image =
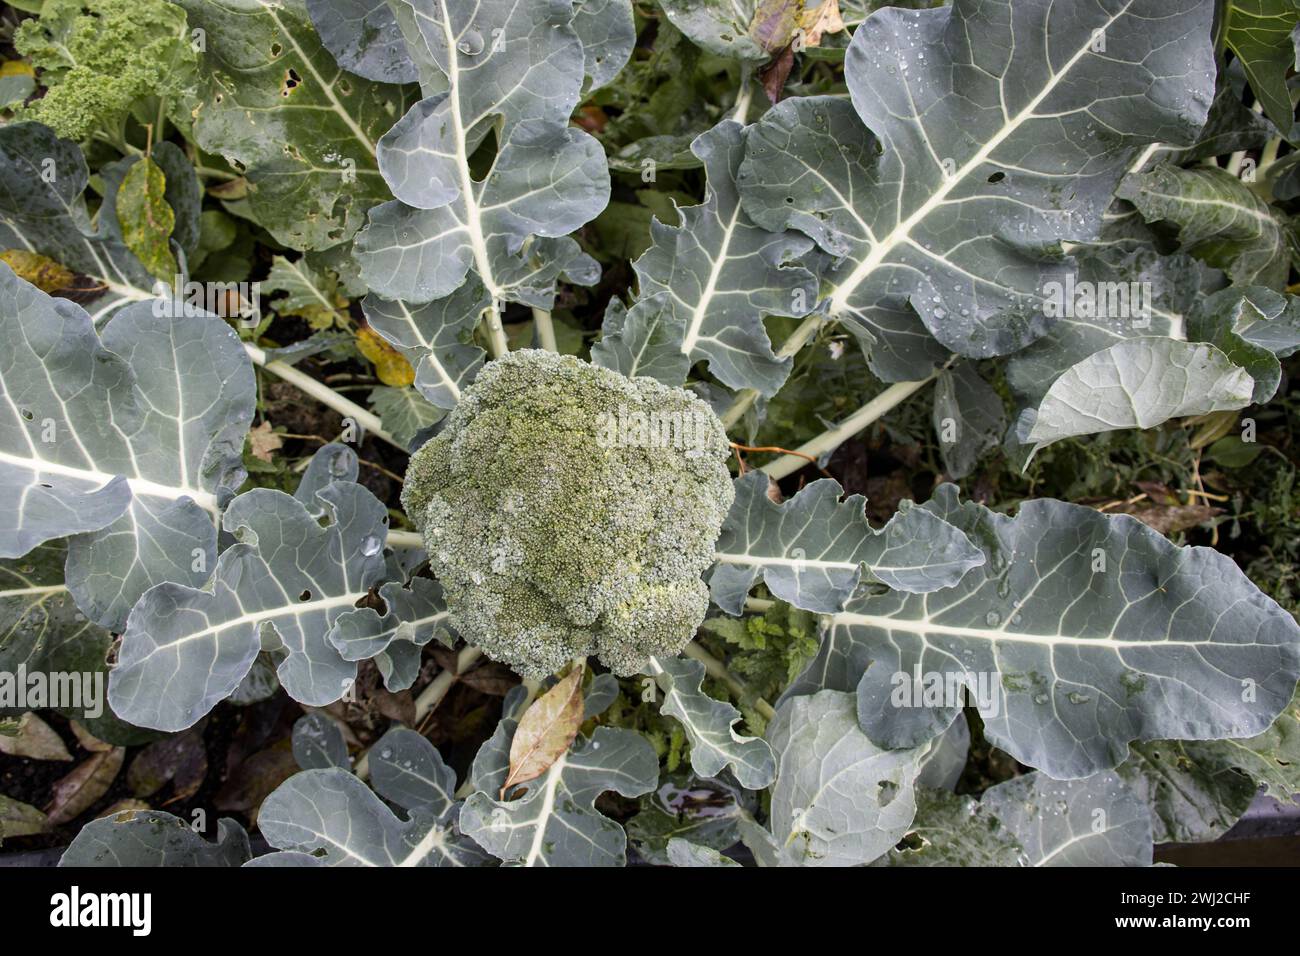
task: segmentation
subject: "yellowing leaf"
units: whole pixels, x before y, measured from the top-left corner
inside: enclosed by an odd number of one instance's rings
[[[502,799],[510,787],[537,778],[546,772],[567,750],[577,733],[584,715],[582,684],[585,669],[584,665],[575,667],[569,674],[533,703],[523,716],[512,740],[510,752],[510,771],[501,791]]]
[[[314,330],[326,330],[336,325],[345,328],[349,325],[347,312],[349,300],[338,291],[338,279],[328,271],[318,272],[310,267],[304,258],[292,261],[282,256],[275,256],[270,272],[262,284],[263,291],[286,293],[274,301],[273,307],[278,315],[302,317]]]
[[[150,158],[145,156],[131,166],[118,189],[117,198],[117,212],[124,243],[152,276],[170,282],[178,270],[169,246],[169,241],[175,222],[175,213],[165,199],[166,180],[162,169]]]
[[[383,384],[395,387],[405,387],[413,384],[415,377],[414,369],[407,360],[386,341],[368,326],[363,326],[357,329],[356,344],[361,354],[374,364],[377,376]]]
[[[23,60],[7,60],[0,64],[0,77],[23,76],[34,77],[35,73],[31,64]]]
[[[18,249],[10,249],[0,252],[0,258],[21,278],[47,293],[54,293],[72,286],[76,274],[54,260],[34,252]]]
[[[750,24],[750,36],[769,53],[777,53],[789,45],[796,37],[796,33],[802,33],[802,48],[818,47],[824,34],[840,32],[845,26],[840,12],[838,0],[761,0]]]

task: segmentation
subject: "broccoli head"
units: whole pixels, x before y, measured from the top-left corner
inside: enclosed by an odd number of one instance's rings
[[[734,494],[726,462],[730,447],[722,426],[707,404],[687,391],[646,378],[631,379],[572,357],[525,349],[486,365],[439,433],[412,456],[402,496],[403,507],[423,532],[434,573],[443,582],[452,622],[465,639],[529,677],[540,679],[574,658],[595,655],[616,674],[629,675],[644,668],[650,655],[674,655],[691,639],[707,610],[708,594],[701,576],[714,559],[714,546]]]
[[[144,97],[164,96],[173,120],[187,127],[192,85],[196,82],[197,54],[191,46],[185,10],[164,0],[46,0],[39,17],[22,21],[14,35],[14,47],[41,71],[41,83],[48,88],[46,95],[23,108],[20,118],[37,120],[53,128],[60,137],[83,140],[99,129],[114,130]]]

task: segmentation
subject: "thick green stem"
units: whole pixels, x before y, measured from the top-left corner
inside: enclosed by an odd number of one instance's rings
[[[806,317],[776,353],[778,358],[791,358],[801,350],[814,336],[826,319],[821,313],[815,313]],[[739,392],[729,408],[720,417],[725,428],[729,430],[740,420],[761,394],[755,389],[744,389]]]
[[[532,311],[537,338],[541,348],[553,352],[558,352],[558,348],[551,314],[549,311],[534,307]]]
[[[688,643],[683,652],[686,656],[703,663],[708,674],[721,681],[743,702],[748,704],[769,721],[775,716],[775,711],[769,703],[757,696],[738,678],[733,675],[725,665],[696,642]]]
[[[879,419],[933,380],[939,374],[938,369],[924,380],[895,383],[891,385],[856,412],[832,428],[796,449],[799,454],[784,455],[762,466],[760,470],[776,480],[783,478],[809,464],[809,457],[815,459],[832,451]]]
[[[332,389],[295,368],[279,361],[269,361],[265,351],[246,341],[245,348],[252,361],[265,370],[355,422],[364,431],[405,452],[406,448],[397,439],[384,429],[380,419],[371,412],[336,392]]]

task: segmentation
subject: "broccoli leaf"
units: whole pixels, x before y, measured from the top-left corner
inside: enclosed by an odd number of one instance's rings
[[[110,816],[93,820],[80,830],[60,859],[59,867],[238,867],[250,859],[251,852],[248,835],[236,821],[224,818],[218,821],[217,839],[214,843],[200,835],[185,821],[162,811],[124,810]]]
[[[432,95],[414,105],[379,141],[378,164],[396,199],[371,211],[369,226],[357,238],[355,254],[369,288],[387,298],[426,302],[451,294],[472,268],[496,307],[512,300],[549,308],[549,286],[561,270],[575,274],[577,259],[568,243],[529,240],[556,240],[595,217],[609,200],[609,176],[603,151],[595,138],[565,124],[580,95],[584,75],[582,43],[570,22],[574,13],[568,4],[537,4],[522,12],[515,2],[496,0],[471,4],[452,0],[398,0],[413,24],[407,43],[418,42],[416,58],[424,77],[436,71],[450,81],[450,90]],[[499,117],[502,123],[497,154],[485,179],[475,180],[469,160]]]
[[[1216,75],[1210,33],[1212,6],[1197,0],[1134,0],[1119,7],[1063,5],[1047,0],[956,0],[946,8],[918,11],[880,9],[859,26],[846,53],[845,74],[852,102],[820,96],[786,99],[767,112],[749,132],[738,178],[745,212],[768,229],[799,228],[840,261],[828,276],[830,317],[846,322],[868,349],[905,354],[892,341],[914,341],[919,321],[947,348],[976,358],[1009,353],[1040,337],[1048,327],[1040,299],[1043,282],[1074,271],[1058,243],[1095,238],[1117,182],[1131,164],[1134,147],[1153,141],[1189,143],[1206,120]],[[875,358],[876,373],[891,379],[903,371]],[[926,357],[916,354],[908,363],[914,373]]]
[[[1056,780],[1041,772],[1030,773],[991,787],[983,796],[980,805],[998,818],[1023,846],[1027,866],[1150,866],[1152,862],[1152,823],[1149,808],[1115,773],[1108,771],[1080,779]]]
[[[415,867],[480,865],[485,860],[480,850],[455,831],[453,811],[438,813],[425,806],[412,809],[407,820],[400,819],[363,783],[346,770],[333,768],[303,771],[291,777],[262,802],[258,815],[258,828],[271,845],[285,851],[309,854],[325,866],[372,866]],[[295,859],[281,861],[286,865],[295,865]]]
[[[97,324],[123,303],[153,298],[153,278],[124,245],[120,233],[109,225],[113,206],[108,204],[109,216],[102,216],[98,228],[92,226],[83,195],[90,178],[85,159],[75,143],[57,138],[52,130],[38,123],[17,123],[0,127],[0,247],[36,252],[90,278],[102,292],[97,296],[92,317]]]
[[[372,747],[368,758],[373,786],[377,793],[388,801],[410,811],[421,806],[440,817],[455,804],[456,774],[443,761],[436,748],[421,734],[404,727],[393,727]]]
[[[330,521],[324,528],[299,501],[281,492],[256,488],[234,499],[225,510],[222,527],[240,540],[221,554],[210,591],[164,583],[146,593],[134,609],[122,639],[118,664],[109,678],[109,700],[115,712],[137,725],[175,731],[190,726],[241,683],[263,646],[281,657],[276,674],[291,697],[317,707],[340,699],[356,679],[357,666],[342,657],[332,641],[332,626],[380,581],[385,571],[382,551],[387,515],[384,506],[360,485],[336,482],[317,493]],[[383,622],[376,613],[371,622],[377,629]]]
[[[518,721],[504,718],[493,737],[483,746],[475,760],[472,778],[476,789],[461,808],[461,830],[499,859],[524,866],[620,866],[625,864],[627,837],[622,827],[593,808],[599,794],[611,790],[630,798],[653,790],[658,778],[658,760],[648,740],[634,731],[598,726],[590,739],[581,738],[538,779],[527,783],[524,796],[505,800],[494,799],[509,774],[509,748]]]
[[[740,736],[732,726],[741,719],[741,713],[730,704],[712,699],[703,691],[704,665],[697,661],[683,658],[650,658],[650,668],[665,696],[660,712],[678,719],[691,743],[690,760],[695,772],[706,777],[715,777],[728,767],[743,787],[753,790],[769,787],[775,775],[775,759],[771,747],[761,738]]]
[[[1162,164],[1148,171],[1131,174],[1120,184],[1116,195],[1133,203],[1148,222],[1167,221],[1178,226],[1181,245],[1188,252],[1227,273],[1234,283],[1263,285],[1279,290],[1285,285],[1290,263],[1290,246],[1293,230],[1288,222],[1238,178],[1218,168],[1199,167],[1187,170]]]
[[[15,348],[0,375],[11,409],[3,440],[3,478],[19,506],[0,539],[0,553],[17,557],[46,540],[72,533],[67,568],[68,585],[84,613],[104,626],[119,630],[136,598],[161,580],[202,585],[216,561],[216,518],[222,498],[245,479],[239,454],[253,413],[255,390],[251,366],[232,329],[211,315],[176,310],[163,300],[126,307],[97,336],[86,313],[71,302],[52,299],[4,269],[0,270],[0,292],[17,306],[0,317]]]
[[[412,83],[420,77],[407,49],[397,19],[386,0],[306,0],[306,7],[322,43],[331,53],[340,67],[361,77],[383,83]]]
[[[1229,0],[1224,5],[1224,32],[1226,44],[1241,62],[1255,94],[1268,117],[1283,130],[1288,130],[1293,122],[1293,107],[1287,83],[1287,72],[1295,65],[1296,55],[1291,36],[1300,19],[1300,4],[1293,0]]]
[[[251,186],[247,206],[254,219],[280,242],[294,249],[325,249],[348,240],[361,226],[367,209],[390,196],[376,165],[376,140],[409,105],[408,94],[402,87],[377,83],[341,71],[312,28],[303,0],[176,0],[187,11],[190,26],[204,31],[205,43],[199,70],[205,82],[193,129],[199,147],[222,156],[245,173]]]
[[[873,865],[880,866],[1021,866],[1026,859],[1023,849],[1013,833],[984,806],[971,797],[921,786],[918,779],[916,817],[900,846],[892,849]]]
[[[491,304],[486,290],[476,278],[471,277],[445,298],[419,305],[384,299],[372,293],[363,299],[362,306],[368,325],[406,357],[416,370],[415,387],[431,404],[442,409],[454,408],[464,388],[472,382],[483,362],[484,350],[471,342],[473,331],[482,314]]]
[[[321,711],[314,711],[298,719],[293,726],[291,737],[291,745],[295,760],[302,769],[323,769],[333,767],[350,769],[350,761],[346,742],[339,723]]]
[[[1300,625],[1255,587],[1228,557],[1208,548],[1179,548],[1139,521],[1049,499],[1026,501],[1014,519],[959,501],[953,486],[943,486],[926,507],[979,542],[988,559],[953,588],[923,596],[897,592],[859,597],[830,619],[817,658],[787,693],[857,689],[862,726],[872,740],[890,747],[914,746],[939,734],[960,712],[962,701],[944,693],[938,702],[905,693],[916,674],[937,686],[965,687],[978,701],[988,741],[1056,778],[1078,777],[1115,767],[1125,759],[1132,739],[1248,737],[1262,732],[1289,701],[1300,673]]]
[[[779,505],[768,498],[768,477],[753,470],[735,481],[736,496],[716,548],[716,563],[708,578],[713,602],[732,615],[741,614],[745,598],[760,574],[775,596],[806,611],[838,612],[864,578],[899,590],[925,592],[951,587],[969,570],[984,563],[984,554],[966,535],[927,510],[913,507],[898,512],[880,532],[871,528],[865,517],[865,498],[854,494],[841,502],[842,488],[832,479],[820,479],[803,488],[795,497]]]
[[[777,780],[771,791],[770,833],[778,865],[849,866],[867,863],[886,853],[906,832],[916,812],[914,786],[921,750],[887,750],[876,747],[859,728],[853,695],[824,690],[812,696],[793,698],[782,703],[768,730],[768,739],[778,756]]]
[[[1126,428],[1153,428],[1172,418],[1242,408],[1252,403],[1256,382],[1216,346],[1157,337],[1143,337],[1122,341],[1094,354],[1071,367],[1051,385],[1022,441],[1035,445],[1036,450],[1064,438]]]
[[[744,140],[741,125],[725,120],[693,141],[691,148],[707,168],[709,191],[703,204],[678,210],[681,222],[676,227],[654,220],[651,226],[653,244],[634,264],[642,297],[668,293],[665,304],[672,319],[668,329],[681,330],[678,350],[688,360],[682,369],[706,359],[714,375],[731,388],[753,388],[770,397],[788,376],[792,360],[775,356],[762,320],[767,315],[803,316],[813,309],[817,295],[816,277],[801,262],[813,262],[811,240],[792,231],[772,233],[755,225],[742,209],[734,178],[743,158]]]

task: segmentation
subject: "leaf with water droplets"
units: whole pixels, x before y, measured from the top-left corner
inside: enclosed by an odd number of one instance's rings
[[[844,323],[862,341],[876,373],[890,379],[922,377],[943,352],[923,343],[927,330],[943,347],[975,358],[1009,354],[1046,332],[1042,285],[1075,271],[1059,244],[1093,239],[1134,148],[1153,141],[1191,143],[1204,123],[1214,91],[1213,6],[1198,0],[1133,0],[1122,5],[1068,5],[1045,0],[956,0],[947,6],[926,10],[878,9],[856,29],[845,59],[845,77],[850,97],[794,97],[777,104],[749,129],[738,178],[744,212],[766,229],[800,229],[838,262],[827,276],[829,316]]]

